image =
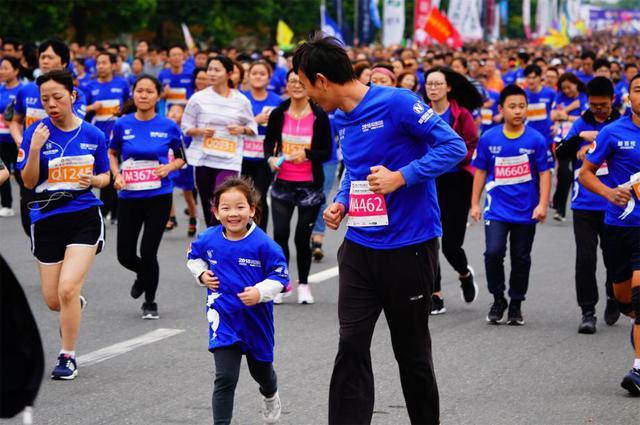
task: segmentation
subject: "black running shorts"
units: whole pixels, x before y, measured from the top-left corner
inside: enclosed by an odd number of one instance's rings
[[[605,232],[604,241],[607,245],[613,276],[613,283],[619,283],[631,279],[633,271],[640,271],[640,227],[628,227],[605,225]]]

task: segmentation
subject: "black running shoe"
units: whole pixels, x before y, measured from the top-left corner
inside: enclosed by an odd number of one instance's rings
[[[312,255],[314,259],[316,262],[320,262],[323,258],[324,257],[324,253],[322,249],[322,243],[312,242]]]
[[[621,386],[628,391],[631,395],[636,396],[640,396],[640,370],[636,369],[631,369],[630,371],[623,379]]]
[[[432,297],[431,310],[430,314],[433,315],[438,315],[446,313],[446,307],[445,309],[443,298],[437,295],[433,294]]]
[[[500,324],[503,318],[504,313],[508,306],[507,300],[504,298],[497,298],[491,306],[489,313],[486,318],[487,321],[493,324]]]
[[[596,325],[597,319],[594,312],[589,311],[582,315],[582,321],[579,327],[578,333],[582,334],[592,334],[596,333]]]
[[[516,303],[512,302],[509,306],[507,325],[516,326],[521,326],[525,324],[521,311],[520,301]]]
[[[139,298],[144,292],[144,289],[138,279],[136,279],[133,284],[131,288],[130,293],[131,297],[135,299]]]
[[[192,237],[195,236],[197,229],[197,220],[195,217],[191,217],[189,220],[188,233],[188,237]]]
[[[145,302],[142,306],[142,310],[143,312],[141,318],[147,320],[155,320],[159,319],[159,317],[157,305],[155,302]]]
[[[475,281],[475,276],[473,268],[470,266],[468,266],[468,275],[465,277],[460,277],[459,279],[461,283],[461,292],[463,300],[467,303],[472,303],[477,298],[479,290]]]
[[[604,319],[606,324],[610,326],[614,325],[618,320],[620,316],[620,312],[619,308],[618,303],[615,299],[611,299],[607,298],[606,305],[604,315]]]

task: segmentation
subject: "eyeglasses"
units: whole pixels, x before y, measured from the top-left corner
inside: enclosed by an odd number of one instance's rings
[[[444,82],[430,82],[425,84],[425,86],[428,88],[437,88],[445,86],[447,84]]]

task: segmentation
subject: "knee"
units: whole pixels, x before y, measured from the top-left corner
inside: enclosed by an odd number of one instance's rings
[[[635,318],[635,324],[640,325],[640,286],[636,286],[631,288],[631,300],[632,312]]]
[[[613,289],[614,295],[619,304],[624,304],[631,305],[631,292],[628,284],[622,283],[613,283]]]
[[[136,257],[135,253],[126,252],[123,250],[118,250],[117,255],[118,262],[124,267],[126,268],[130,268],[134,266],[135,264]]]
[[[230,371],[226,370],[216,370],[214,384],[217,391],[234,390],[237,384],[238,379],[238,375]]]
[[[79,286],[77,283],[70,280],[60,280],[58,291],[58,296],[60,304],[68,304],[72,302],[78,302],[79,294],[80,296]]]
[[[486,260],[493,261],[501,261],[504,259],[505,255],[506,252],[504,247],[498,246],[487,246],[487,248],[484,254]]]
[[[60,301],[58,297],[56,296],[44,296],[44,299],[47,306],[51,311],[60,311]]]

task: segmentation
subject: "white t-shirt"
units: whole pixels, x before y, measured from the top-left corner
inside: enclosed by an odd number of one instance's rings
[[[201,128],[210,127],[216,129],[214,137],[222,139],[213,143],[209,142],[205,144],[202,136],[193,137],[192,142],[186,153],[188,165],[199,166],[236,171],[241,171],[243,152],[243,136],[229,136],[226,125],[233,124],[248,127],[256,134],[258,133],[257,126],[250,102],[245,96],[235,89],[231,89],[229,97],[222,97],[210,87],[196,93],[189,99],[184,112],[181,125],[183,132],[193,128]],[[221,149],[218,154],[216,149]]]

